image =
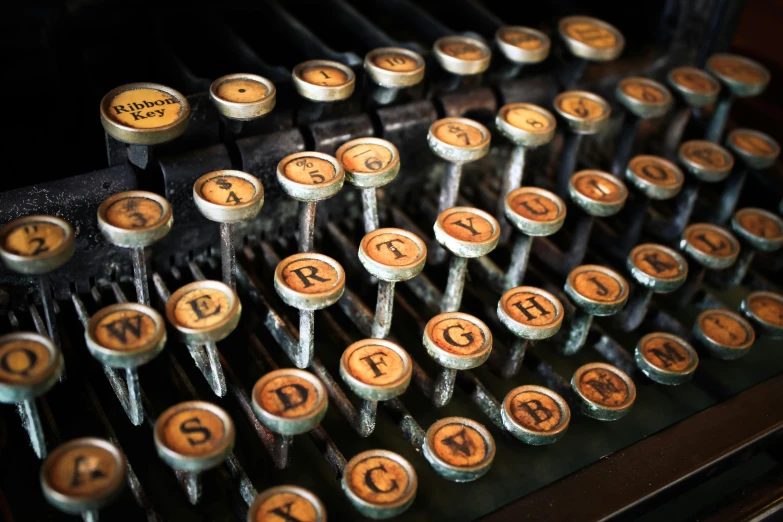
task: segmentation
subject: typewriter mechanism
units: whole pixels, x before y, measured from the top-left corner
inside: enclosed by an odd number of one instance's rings
[[[224,5],[122,7],[94,1],[10,13],[4,44],[17,54],[6,62],[8,118],[22,129],[5,143],[6,172],[0,194],[0,510],[5,521],[83,520],[305,522],[391,519],[411,521],[772,520],[783,509],[783,354],[783,169],[779,160],[780,99],[773,66],[731,39],[746,16],[764,17],[758,4],[723,0],[666,1],[637,4],[452,0],[261,0]]]

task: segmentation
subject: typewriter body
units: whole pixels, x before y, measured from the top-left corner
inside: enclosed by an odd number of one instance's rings
[[[0,507],[4,520],[237,520],[299,522],[366,520],[759,520],[779,516],[783,487],[779,433],[783,424],[783,276],[783,187],[774,74],[758,47],[732,48],[738,24],[744,33],[763,9],[729,0],[519,5],[503,1],[266,0],[232,5],[129,7],[90,2],[12,13],[6,33],[18,53],[5,66],[20,85],[3,87],[10,118],[22,127],[5,145],[6,170],[0,194]]]

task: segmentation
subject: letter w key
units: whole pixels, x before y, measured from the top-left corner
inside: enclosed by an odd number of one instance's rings
[[[101,326],[105,328],[108,334],[123,344],[128,344],[128,333],[132,334],[137,339],[141,338],[142,331],[142,327],[141,323],[143,318],[141,314],[130,317],[127,316],[120,319]]]

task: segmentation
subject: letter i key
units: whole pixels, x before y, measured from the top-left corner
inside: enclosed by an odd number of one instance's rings
[[[0,403],[17,404],[24,428],[28,433],[34,451],[39,458],[44,458],[47,453],[46,441],[35,399],[45,393],[56,383],[63,371],[63,360],[59,347],[50,339],[35,333],[17,332],[0,336]]]
[[[157,453],[164,462],[178,472],[184,474],[189,501],[194,505],[198,503],[201,493],[200,473],[219,466],[233,450],[235,439],[235,428],[232,420],[224,410],[213,404],[201,401],[190,401],[177,404],[164,411],[155,422],[154,431],[154,440]]]

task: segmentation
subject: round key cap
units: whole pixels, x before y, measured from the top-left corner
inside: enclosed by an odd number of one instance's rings
[[[606,172],[595,170],[583,170],[573,174],[569,182],[569,194],[572,200],[589,215],[600,217],[605,217],[613,215],[620,211],[624,205],[628,195],[627,189],[621,180]]]
[[[680,243],[680,248],[706,268],[717,270],[728,268],[734,264],[740,251],[740,245],[736,238],[727,230],[717,226],[704,223],[697,223],[687,227],[683,233],[683,238]]]
[[[635,401],[636,395],[636,388],[632,379],[626,374],[612,365],[601,363],[589,363],[578,368],[572,377],[571,386],[578,400],[581,412],[589,417],[600,420],[609,421],[618,420],[626,415]]]
[[[631,113],[640,118],[645,119],[661,117],[670,110],[673,103],[673,99],[668,89],[663,85],[653,80],[640,77],[629,77],[621,80],[617,85],[616,94],[618,101]]]
[[[491,136],[487,128],[475,121],[465,118],[448,117],[438,120],[430,127],[427,138],[430,149],[442,159],[458,164],[470,162],[483,158],[489,151]]]
[[[60,378],[64,365],[60,350],[49,338],[36,333],[26,332],[15,332],[0,336],[0,402],[8,404],[17,403],[40,396],[49,390]]]
[[[564,290],[576,305],[592,315],[599,316],[606,316],[611,315],[622,309],[628,299],[629,289],[626,280],[613,270],[602,266],[594,265],[581,265],[570,272]]]
[[[711,309],[703,312],[698,316],[693,328],[694,335],[708,350],[711,354],[720,359],[729,360],[737,359],[747,354],[755,341],[755,332],[749,323],[738,314],[724,309]]]
[[[168,234],[173,224],[173,214],[169,202],[164,198],[154,193],[143,191],[130,191],[115,194],[103,201],[98,209],[98,223],[102,233],[112,244],[127,248],[138,248],[150,246]]]
[[[783,219],[772,213],[758,208],[745,208],[736,212],[731,223],[733,231],[741,238],[749,243],[751,247],[757,250],[770,252],[779,250],[783,245]]]
[[[502,106],[498,113],[496,119],[496,125],[502,134],[515,144],[531,148],[547,144],[552,140],[556,129],[556,118],[548,111],[535,105],[527,103],[513,103]]]
[[[658,383],[668,385],[679,385],[689,381],[693,376],[699,361],[698,354],[689,344],[679,337],[668,333],[654,332],[646,335],[640,339],[635,348],[635,360],[638,367],[647,377]]]
[[[180,288],[171,295],[166,305],[166,318],[180,333],[186,344],[215,343],[225,338],[237,327],[241,314],[241,304],[237,295],[230,287],[222,282],[207,280],[190,283]]]
[[[445,479],[457,482],[467,482],[475,480],[486,474],[489,470],[495,457],[496,450],[494,440],[489,431],[481,424],[470,419],[462,417],[448,417],[439,420],[432,424],[426,433],[422,453],[426,459],[437,473]]]
[[[319,498],[306,489],[292,485],[282,485],[265,490],[257,495],[248,511],[247,522],[326,522],[326,510]]]
[[[343,294],[345,287],[345,273],[341,265],[331,258],[321,254],[313,253],[300,253],[288,257],[278,264],[274,276],[274,285],[277,292],[285,303],[296,308],[307,310],[319,310],[327,307],[338,301]]]
[[[724,83],[734,96],[745,97],[758,95],[766,89],[770,79],[770,75],[766,68],[754,61],[737,55],[720,53],[713,55],[707,60],[706,69]]]
[[[783,336],[783,296],[773,292],[757,291],[749,294],[743,301],[741,305],[741,309],[745,316],[764,332],[774,338],[779,338]]]
[[[628,255],[626,265],[633,278],[641,285],[657,293],[667,293],[675,291],[685,282],[688,272],[688,264],[682,255],[670,248],[656,244],[649,243],[636,246]]]
[[[562,228],[566,215],[566,205],[558,196],[546,190],[534,187],[521,187],[511,192],[506,198],[504,211],[507,218],[517,230],[529,236],[548,236],[554,234]]]
[[[106,133],[123,143],[139,145],[154,145],[173,140],[183,134],[187,128],[190,114],[190,106],[188,101],[181,93],[169,87],[153,83],[132,83],[111,90],[101,99],[100,110],[101,122]]]
[[[650,199],[659,200],[669,199],[677,195],[682,188],[684,181],[684,176],[681,170],[673,163],[658,156],[640,155],[631,159],[625,172],[626,178],[632,185]]]
[[[736,129],[729,133],[726,143],[732,153],[739,157],[745,164],[754,169],[763,169],[771,167],[777,159],[780,153],[780,146],[776,141],[766,134],[756,131],[742,128],[744,129]]]
[[[10,222],[0,229],[0,256],[9,269],[18,273],[33,275],[45,274],[58,268],[70,260],[74,252],[74,231],[69,223],[59,218],[52,216],[26,216]]]
[[[398,454],[385,450],[370,450],[358,454],[348,461],[341,480],[342,488],[351,504],[363,515],[373,519],[384,519],[396,516],[407,510],[415,499],[418,483],[416,472],[411,464]]]
[[[264,190],[260,180],[251,174],[234,170],[221,170],[208,173],[198,179],[193,185],[193,195],[196,205],[201,213],[209,220],[224,223],[232,223],[250,219],[259,213],[264,203]]]
[[[554,101],[554,107],[557,112],[566,122],[570,131],[579,134],[596,134],[606,129],[612,109],[607,102],[599,96],[585,91],[567,91],[558,95]]]
[[[340,147],[336,152],[335,156],[342,166],[348,181],[359,188],[375,188],[385,185],[393,180],[399,172],[400,168],[399,154],[396,147],[389,141],[377,138],[367,137],[349,141]]]
[[[491,354],[493,339],[491,332],[485,323],[470,315],[458,312],[449,312],[436,315],[430,319],[425,327],[422,341],[427,353],[440,365],[446,368],[457,370],[466,370],[476,368],[485,362]]]
[[[413,86],[421,82],[424,77],[425,69],[425,62],[421,55],[407,49],[396,47],[385,47],[372,50],[365,56],[364,69],[374,83],[386,88],[401,88]]]
[[[297,200],[310,202],[327,199],[335,195],[343,186],[345,174],[342,165],[333,157],[323,153],[305,151],[289,155],[279,162],[277,169],[277,179],[283,191],[290,197]]]
[[[116,368],[136,368],[154,359],[164,348],[166,341],[166,332],[163,318],[154,308],[136,303],[118,303],[102,308],[92,316],[85,330],[85,340],[90,353],[104,365]]]
[[[528,27],[518,26],[504,26],[497,30],[495,37],[495,41],[497,46],[506,58],[511,62],[521,64],[531,64],[540,63],[548,57],[550,51],[551,45],[550,39],[545,33]]]
[[[63,512],[74,515],[96,510],[110,503],[121,491],[125,483],[127,468],[126,460],[120,449],[108,441],[97,438],[88,437],[71,440],[57,447],[45,460],[41,469],[40,478],[44,495],[47,501]]]
[[[699,69],[691,67],[678,67],[671,70],[667,76],[667,81],[670,87],[676,91],[689,106],[694,107],[702,107],[712,104],[717,100],[720,89],[720,83],[708,73]]]
[[[478,39],[462,36],[448,36],[438,39],[433,46],[433,51],[436,59],[444,70],[457,75],[472,75],[482,73],[490,66],[491,52],[488,46]]]
[[[500,413],[503,425],[514,437],[528,444],[535,445],[551,444],[561,439],[565,434],[569,425],[571,416],[570,408],[564,399],[558,394],[544,387],[532,385],[526,385],[512,389],[504,399]]]
[[[356,395],[365,400],[378,401],[387,400],[398,396],[405,392],[410,382],[412,374],[412,362],[407,352],[398,345],[389,341],[378,339],[365,339],[352,344],[343,352],[340,362],[340,374],[342,378]]]
[[[426,263],[427,249],[425,243],[416,235],[405,230],[393,228],[382,228],[366,234],[361,241],[358,253],[359,259],[366,270],[372,275],[382,281],[395,282],[406,281],[415,277],[422,271]]]
[[[559,24],[559,33],[570,52],[580,58],[596,61],[611,61],[618,57],[624,48],[625,42],[623,35],[613,26],[595,18],[583,16],[571,16],[560,19]]]
[[[733,168],[734,160],[730,153],[720,146],[712,142],[703,140],[692,140],[682,144],[679,150],[679,161],[688,171],[701,181],[708,182],[716,182],[721,181],[727,177]]]
[[[439,243],[453,254],[459,257],[470,258],[482,257],[492,251],[498,244],[500,228],[497,220],[486,212],[471,207],[455,207],[442,212],[439,216],[434,226],[435,238]]]
[[[344,100],[351,96],[355,88],[355,75],[352,69],[338,62],[327,60],[310,60],[299,64],[292,69],[292,78],[294,87],[298,94],[307,99],[318,102],[330,102]]]
[[[561,329],[564,313],[562,305],[554,295],[541,289],[529,286],[523,286],[509,290],[502,295],[498,303],[497,314],[502,324],[518,337],[534,340],[546,339],[556,334]]]
[[[328,396],[325,386],[316,376],[306,371],[287,368],[269,372],[255,383],[252,393],[253,409],[261,423],[275,433],[286,435],[296,435],[310,431],[322,420],[326,413],[328,405]]]
[[[214,105],[221,115],[231,120],[248,121],[264,116],[274,108],[276,103],[276,89],[274,84],[266,78],[254,74],[240,73],[226,75],[217,79],[211,84],[209,94]]]

